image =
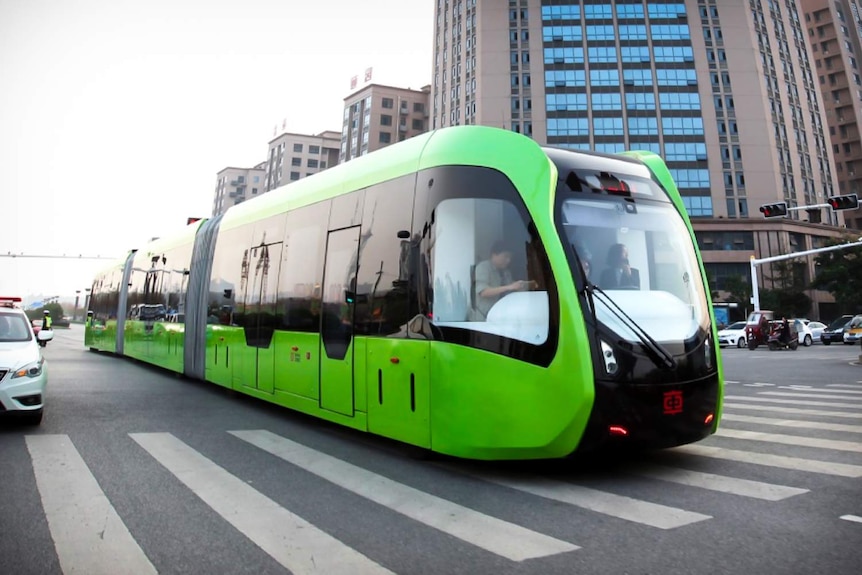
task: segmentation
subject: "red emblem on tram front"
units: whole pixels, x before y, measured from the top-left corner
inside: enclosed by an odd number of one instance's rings
[[[666,415],[672,415],[681,413],[683,410],[683,395],[681,391],[675,390],[677,391],[668,391],[663,394],[663,413]]]

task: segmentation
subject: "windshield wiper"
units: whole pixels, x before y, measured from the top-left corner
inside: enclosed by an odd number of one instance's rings
[[[595,284],[587,282],[586,291],[592,296],[599,300],[624,324],[629,328],[640,341],[642,346],[656,365],[668,369],[673,369],[678,366],[672,355],[660,344],[648,334],[645,330],[623,311],[621,307],[608,295]]]

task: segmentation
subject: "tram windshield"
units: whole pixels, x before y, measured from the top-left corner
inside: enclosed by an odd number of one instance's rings
[[[683,220],[658,186],[647,178],[618,176],[626,187],[640,192],[617,196],[608,194],[574,197],[563,202],[561,215],[563,228],[584,272],[574,274],[600,289],[638,325],[632,326],[618,315],[602,298],[594,298],[598,320],[629,341],[641,340],[633,329],[638,326],[657,342],[680,342],[693,336],[699,328],[707,328],[709,320],[705,288],[700,273],[691,237]]]

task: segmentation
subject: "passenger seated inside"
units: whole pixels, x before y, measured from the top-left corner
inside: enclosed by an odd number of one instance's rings
[[[623,244],[619,243],[611,246],[607,255],[607,267],[602,273],[601,278],[600,287],[604,289],[640,289],[639,269],[629,266],[628,252],[627,247]]]
[[[474,321],[485,321],[489,311],[496,302],[504,296],[510,293],[536,288],[536,282],[530,281],[514,281],[509,267],[512,257],[512,250],[501,241],[496,241],[491,249],[490,258],[479,263],[475,268],[475,284],[473,288],[475,297],[475,303],[470,319]]]

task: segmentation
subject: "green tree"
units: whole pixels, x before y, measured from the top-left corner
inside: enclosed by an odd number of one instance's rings
[[[807,316],[811,308],[811,298],[802,292],[810,287],[805,282],[805,263],[792,260],[784,260],[772,263],[770,275],[764,274],[764,278],[771,280],[776,287],[772,289],[764,289],[759,292],[760,301],[762,309],[771,309],[776,313],[776,317],[802,317]]]
[[[817,273],[811,284],[812,287],[830,292],[834,297],[839,308],[844,313],[854,313],[862,309],[862,246],[840,250],[835,250],[818,254],[815,259]],[[838,245],[852,239],[846,238],[842,241],[835,241],[830,245]]]

